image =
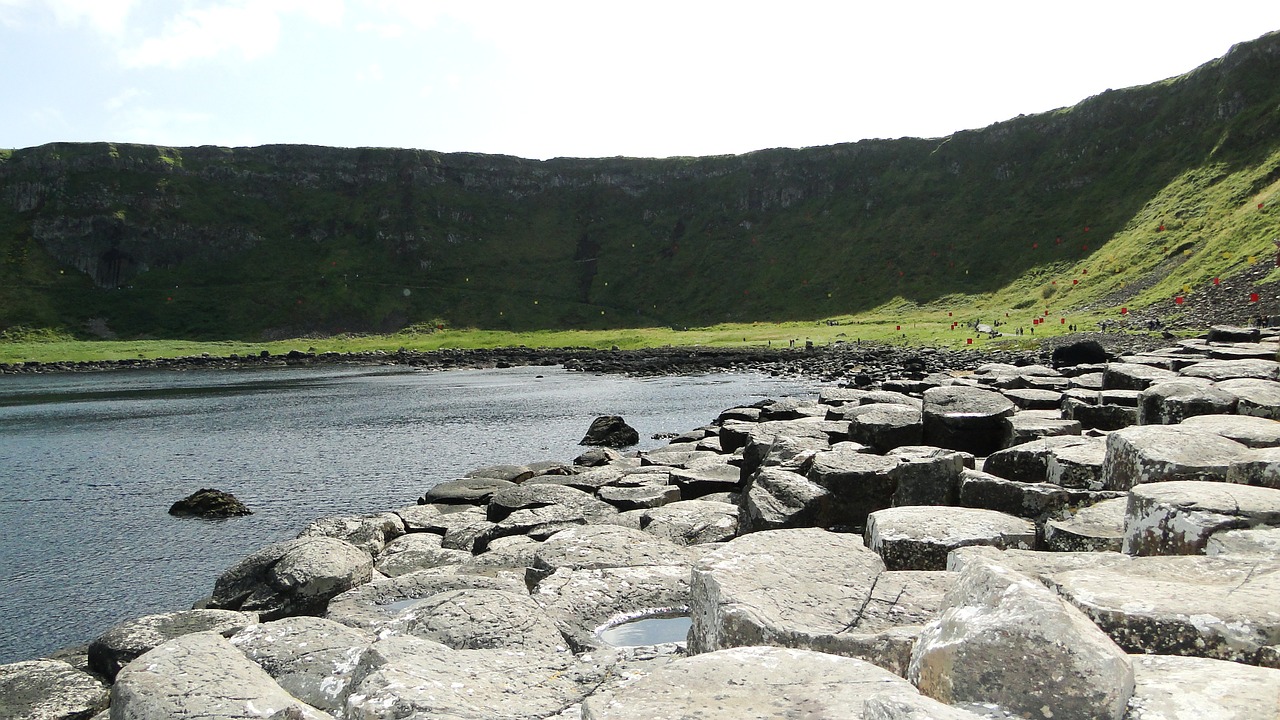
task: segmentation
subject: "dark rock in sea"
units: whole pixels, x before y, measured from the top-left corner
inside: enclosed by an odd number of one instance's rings
[[[185,498],[176,502],[169,508],[168,513],[177,516],[195,516],[209,518],[218,518],[247,515],[253,513],[243,503],[230,493],[214,489],[205,488],[199,490]]]
[[[621,416],[600,416],[593,421],[579,445],[586,445],[619,448],[631,446],[639,443],[640,438],[637,430],[626,423]]]

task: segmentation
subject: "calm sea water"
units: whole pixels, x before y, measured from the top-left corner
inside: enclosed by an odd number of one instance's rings
[[[437,372],[352,368],[225,371],[126,371],[96,374],[0,377],[0,664],[26,659],[88,641],[121,619],[185,608],[211,591],[217,575],[257,547],[295,536],[308,521],[328,515],[376,512],[411,504],[430,487],[480,465],[571,459],[583,450],[577,444],[594,416],[619,413],[641,432],[643,449],[657,446],[653,433],[685,431],[711,421],[722,409],[768,397],[813,395],[817,385],[745,373],[650,379],[587,375],[549,368]],[[169,504],[204,486],[233,492],[255,512],[250,516],[214,521],[168,516]]]

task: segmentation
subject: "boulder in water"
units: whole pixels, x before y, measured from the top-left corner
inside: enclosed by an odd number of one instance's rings
[[[640,438],[637,430],[626,423],[621,416],[599,416],[593,422],[579,445],[587,445],[620,448],[631,446],[639,443]]]
[[[199,490],[185,498],[176,502],[169,508],[168,513],[177,516],[195,516],[209,518],[217,518],[237,516],[252,514],[251,510],[229,492],[206,488]]]

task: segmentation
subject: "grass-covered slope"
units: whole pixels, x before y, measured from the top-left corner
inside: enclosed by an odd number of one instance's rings
[[[713,158],[524,160],[510,157],[403,150],[274,146],[238,149],[58,144],[0,154],[0,328],[20,325],[137,336],[228,338],[284,337],[313,332],[388,331],[419,323],[501,329],[696,326],[735,321],[816,319],[864,312],[891,302],[937,309],[960,307],[992,316],[1120,305],[1174,308],[1171,297],[1275,258],[1271,240],[1280,234],[1280,35],[1272,33],[1180,78],[1092,97],[1076,106],[935,139],[904,139]]]

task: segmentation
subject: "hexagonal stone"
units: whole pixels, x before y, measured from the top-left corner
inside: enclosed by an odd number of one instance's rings
[[[581,517],[592,519],[608,517],[614,513],[614,509],[596,498],[590,493],[570,486],[547,484],[521,484],[514,487],[498,491],[491,497],[486,510],[486,519],[495,523],[500,523],[516,511],[557,505],[578,510]]]
[[[961,476],[959,504],[964,507],[992,510],[1019,517],[1030,518],[1040,518],[1066,507],[1072,503],[1072,493],[1059,486],[1046,483],[1027,483],[999,478],[983,472],[967,470]]]
[[[1280,590],[1280,562],[1261,562],[1255,557],[1152,556],[1052,573],[1044,580],[1088,615],[1127,652],[1138,653],[1199,656],[1254,664],[1262,648],[1280,643],[1280,613],[1276,612],[1275,598]]]
[[[1123,362],[1118,363],[1114,362],[1107,364],[1103,374],[1103,388],[1107,390],[1127,390],[1140,391],[1145,389],[1154,382],[1176,378],[1178,374],[1173,371],[1142,364]]]
[[[1075,398],[1069,397],[1064,399],[1062,410],[1063,418],[1079,422],[1084,429],[1117,430],[1137,423],[1137,408],[1112,403],[1090,402]]]
[[[695,565],[691,580],[691,611],[690,652],[698,653],[731,647],[766,644],[809,649],[863,658],[899,672],[905,671],[915,629],[908,628],[930,619],[952,578],[945,572],[884,572],[880,556],[865,547],[857,536],[814,529],[792,529],[755,533],[734,539],[704,557]]]
[[[1119,552],[1123,546],[1125,514],[1128,498],[1115,498],[1082,508],[1066,519],[1046,521],[1044,532],[1045,544],[1050,550],[1060,552],[1100,552],[1104,551]]]
[[[1058,436],[1038,439],[1005,448],[991,454],[983,463],[983,471],[1002,478],[1030,483],[1047,481],[1049,460],[1053,450],[1064,447],[1092,445],[1101,443],[1100,439],[1075,436]]]
[[[1247,379],[1235,379],[1219,382],[1218,387],[1222,390],[1237,396],[1236,413],[1242,415],[1261,417],[1273,420],[1280,420],[1280,382],[1269,380]]]
[[[972,456],[962,452],[927,446],[902,446],[887,453],[901,462],[890,471],[896,485],[892,500],[893,506],[928,505],[953,505],[958,495],[960,478],[966,466],[966,461],[972,461]]]
[[[341,714],[359,657],[375,638],[372,633],[348,627],[330,620],[306,616],[300,616],[247,627],[230,638],[231,644],[266,671],[280,686],[295,697],[313,706],[332,713]]]
[[[955,548],[974,545],[987,545],[1000,548],[1033,549],[1037,540],[1035,523],[995,511],[972,508],[911,506],[876,511],[868,517],[864,540],[868,547],[879,554],[889,570],[946,570],[948,553]]]
[[[1207,430],[1185,424],[1174,426],[1135,426],[1113,432],[1107,437],[1103,484],[1107,489],[1127,490],[1141,484],[1177,480],[1199,480],[1225,481],[1226,471],[1231,461],[1247,449],[1244,445]]]
[[[109,701],[108,688],[99,679],[60,660],[42,659],[0,665],[0,717],[35,720],[88,720],[107,708]]]
[[[1002,394],[1014,403],[1019,410],[1058,410],[1063,395],[1057,391],[1025,388],[1027,389],[1011,389],[1003,390]]]
[[[1128,656],[1082,613],[1037,582],[990,559],[969,563],[960,573],[955,587],[948,593],[941,616],[926,626],[912,654],[908,677],[924,694],[946,703],[993,703],[1016,717],[1099,718],[1122,720],[1135,683]]]
[[[1032,410],[1034,411],[1021,411],[1010,417],[1004,418],[1004,435],[1001,446],[1007,448],[1046,437],[1067,436],[1079,436],[1082,431],[1082,424],[1077,420],[1062,419],[1060,412],[1056,410],[1048,411]]]
[[[1280,422],[1266,418],[1241,415],[1206,415],[1188,418],[1181,424],[1185,427],[1214,433],[1243,444],[1252,448],[1273,447],[1280,446]]]
[[[496,577],[477,573],[458,566],[450,566],[418,571],[397,577],[378,579],[337,596],[330,603],[326,614],[327,618],[355,628],[378,630],[403,610],[427,598],[443,592],[465,588],[487,588],[518,592],[525,591],[523,576]]]
[[[893,472],[901,462],[898,458],[866,454],[852,450],[833,450],[814,453],[806,477],[816,485],[825,489],[830,495],[818,501],[818,524],[825,527],[839,526],[861,528],[869,513],[892,505],[896,482]]]
[[[669,541],[636,529],[612,525],[602,525],[566,529],[554,535],[538,548],[528,575],[529,579],[535,582],[562,567],[574,569],[589,569],[615,567],[634,567],[658,565],[690,565],[693,561],[693,555],[685,548]]]
[[[656,483],[623,487],[617,486],[606,486],[599,489],[596,494],[603,500],[623,511],[657,507],[681,500],[679,486]]]
[[[1217,532],[1267,525],[1280,525],[1280,489],[1211,482],[1173,481],[1135,487],[1129,495],[1125,521],[1124,552],[1134,555],[1188,555],[1203,554],[1209,537]]]
[[[442,547],[443,537],[430,533],[412,533],[398,538],[390,543],[375,562],[375,568],[384,575],[394,577],[434,567],[460,564],[469,561],[473,555],[469,552]]]
[[[582,720],[674,720],[678,718],[697,718],[701,720],[749,720],[753,718],[822,718],[826,720],[862,720],[864,700],[886,691],[916,693],[904,679],[864,661],[817,652],[773,647],[741,647],[680,659],[612,693],[590,697],[583,703]]]
[[[428,490],[424,497],[427,503],[470,504],[484,504],[489,502],[493,494],[501,490],[517,486],[510,481],[493,478],[476,477],[457,479],[441,483]]]
[[[1272,559],[1280,556],[1280,527],[1267,527],[1220,531],[1210,536],[1205,548],[1206,556],[1237,556],[1250,555]]]
[[[1154,383],[1142,392],[1139,399],[1138,422],[1143,425],[1154,424],[1172,425],[1180,423],[1187,418],[1200,415],[1229,414],[1234,411],[1237,400],[1236,396],[1215,386],[1207,380],[1195,378],[1180,378]]]
[[[500,650],[518,653],[556,653],[569,651],[566,642],[544,609],[525,593],[483,588],[465,588],[439,593],[407,607],[385,623],[379,628],[438,642],[458,650]]]
[[[1275,717],[1280,709],[1280,670],[1242,665],[1214,659],[1163,655],[1133,655],[1132,660],[1135,682],[1134,692],[1129,702],[1130,718],[1137,720],[1144,718],[1178,720],[1182,719],[1247,720]]]
[[[150,615],[121,622],[90,643],[88,650],[89,667],[109,681],[113,681],[122,667],[149,650],[178,636],[198,632],[217,632],[227,637],[247,626],[258,622],[258,614],[228,610],[198,609]]]
[[[744,485],[740,468],[730,464],[726,461],[712,464],[701,464],[689,469],[675,469],[670,474],[670,482],[680,489],[681,497],[687,500],[693,500],[714,493],[738,491]]]
[[[1203,378],[1215,381],[1235,379],[1249,379],[1276,380],[1280,364],[1273,359],[1226,359],[1222,360],[1207,360],[1182,368],[1181,373],[1186,376]],[[1276,357],[1272,351],[1271,358]]]
[[[742,497],[739,519],[740,532],[744,533],[792,527],[812,526],[817,523],[820,509],[827,504],[830,494],[828,490],[811,481],[803,475],[776,467],[764,467],[752,476]]]
[[[968,452],[978,456],[986,456],[999,449],[1003,436],[1002,418],[1012,415],[1016,409],[1013,403],[999,393],[972,387],[951,386],[932,388],[924,393],[923,416],[925,444]]]
[[[686,500],[643,511],[640,521],[640,528],[646,532],[669,540],[680,545],[693,545],[730,540],[737,535],[739,510],[738,506],[727,503],[709,500]]]
[[[1280,448],[1260,448],[1247,451],[1231,461],[1226,476],[1227,482],[1248,485],[1275,488],[1280,489]]]
[[[897,447],[920,444],[923,436],[923,422],[921,412],[917,407],[894,403],[874,403],[845,409],[842,416],[849,421],[849,438],[875,448],[877,452],[884,453]]]
[[[1063,444],[1050,448],[1046,465],[1046,482],[1068,488],[1099,490],[1103,488],[1103,473],[1106,455],[1106,444],[1104,439],[1091,437],[1085,442],[1074,444]]]
[[[689,605],[689,565],[582,569],[561,568],[541,580],[533,592],[532,598],[542,606],[577,652],[599,647],[603,644],[597,634],[600,628],[620,618],[634,616],[657,610],[684,609]]]

